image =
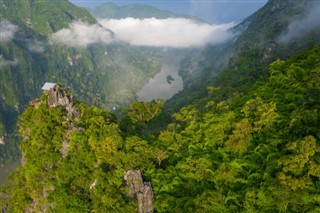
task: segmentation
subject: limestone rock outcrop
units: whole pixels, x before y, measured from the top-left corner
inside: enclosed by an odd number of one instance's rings
[[[138,212],[141,213],[153,213],[154,211],[153,203],[152,203],[154,195],[153,196],[153,191],[150,183],[148,182],[143,182],[142,176],[140,170],[130,170],[126,172],[124,176],[124,181],[125,179],[128,189],[128,195],[133,198],[136,198],[138,202]]]
[[[79,107],[74,106],[73,101],[73,97],[68,95],[66,92],[62,91],[58,85],[56,85],[47,92],[48,94],[48,104],[50,107],[54,107],[61,106],[65,107],[69,115],[76,117],[79,116],[80,112],[78,108]]]

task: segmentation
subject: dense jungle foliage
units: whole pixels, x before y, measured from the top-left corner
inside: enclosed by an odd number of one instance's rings
[[[123,179],[124,172],[131,169],[141,169],[144,179],[151,182],[155,196],[154,203],[156,212],[320,212],[320,45],[315,48],[297,54],[286,60],[277,60],[270,64],[268,77],[258,81],[242,94],[227,87],[208,87],[207,96],[173,114],[174,121],[158,134],[146,136],[142,133],[152,119],[156,121],[163,105],[161,99],[150,103],[137,102],[123,112],[121,121],[114,115],[102,110],[80,103],[76,103],[82,113],[77,117],[68,117],[64,108],[49,108],[44,102],[37,107],[29,106],[19,118],[19,132],[23,139],[20,146],[26,160],[25,164],[16,171],[2,189],[1,207],[7,206],[9,212],[20,212],[24,210],[40,212],[136,212],[137,204],[134,199],[127,197]],[[68,146],[67,156],[60,153],[66,142]]]
[[[10,40],[0,39],[0,124],[0,139],[4,140],[5,144],[0,146],[0,163],[16,160],[19,154],[16,144],[15,124],[19,113],[25,108],[29,101],[39,96],[44,82],[60,82],[68,86],[68,90],[74,94],[80,101],[106,109],[110,109],[131,103],[135,98],[135,94],[154,76],[160,71],[161,67],[159,52],[151,48],[133,47],[123,43],[111,44],[107,46],[103,44],[91,44],[87,48],[71,47],[58,43],[54,43],[51,38],[53,33],[65,28],[69,28],[69,24],[76,20],[88,24],[95,24],[96,21],[87,10],[78,7],[65,0],[58,1],[28,0],[0,0],[0,17],[1,35],[5,32],[1,30],[11,29],[14,34]]]

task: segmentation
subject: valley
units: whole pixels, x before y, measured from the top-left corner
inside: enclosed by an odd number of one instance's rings
[[[181,64],[182,56],[176,56],[174,52],[172,53],[165,54],[161,60],[162,67],[159,73],[151,79],[149,81],[141,90],[137,92],[138,100],[147,102],[159,98],[168,99],[183,89],[183,83],[182,79],[178,73]],[[173,78],[172,82],[168,83],[167,78],[169,75]]]
[[[4,213],[13,212],[131,212],[147,213],[158,212],[227,212],[320,212],[320,23],[320,3],[316,1],[271,0],[255,2],[213,1],[181,1],[147,2],[135,4],[124,2],[102,2],[96,7],[89,1],[0,0],[0,172],[0,211]],[[226,12],[225,16],[215,17],[217,9],[227,9],[243,14],[243,19],[225,22],[221,20],[230,20],[232,14]],[[44,82],[57,82],[49,91],[40,91]],[[220,20],[212,23],[195,16],[211,15],[211,20]],[[243,8],[257,8],[251,14]],[[80,8],[80,4],[87,4],[89,8]],[[23,155],[23,163],[19,160]]]

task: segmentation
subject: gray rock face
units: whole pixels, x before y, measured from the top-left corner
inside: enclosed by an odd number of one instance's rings
[[[73,98],[72,96],[68,96],[64,91],[62,91],[58,85],[56,85],[48,91],[48,105],[51,107],[56,107],[60,106],[65,107],[67,111],[69,116],[78,117],[80,114],[79,108],[73,105]]]
[[[140,170],[130,170],[126,172],[124,176],[124,180],[126,181],[128,188],[128,195],[133,198],[136,198],[138,202],[138,212],[141,213],[152,213],[154,212],[154,208],[152,203],[153,197],[153,191],[150,183],[148,182],[143,182],[143,181]]]
[[[152,204],[153,196],[153,191],[150,183],[148,182],[144,182],[143,187],[143,191],[137,194],[138,205],[139,213],[153,213],[154,211],[153,202]]]
[[[70,104],[72,101],[72,99],[66,96],[63,93],[60,89],[59,86],[56,85],[48,91],[48,104],[50,107],[65,106],[68,104]]]
[[[67,157],[69,149],[69,140],[64,140],[62,144],[62,148],[60,149],[60,153],[62,157],[63,158]]]

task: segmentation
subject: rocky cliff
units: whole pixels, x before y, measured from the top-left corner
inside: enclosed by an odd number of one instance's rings
[[[56,85],[48,91],[48,98],[47,102],[50,107],[56,107],[60,106],[65,107],[65,108],[67,111],[69,116],[73,116],[74,117],[78,116],[80,112],[79,111],[78,107],[74,106],[73,101],[73,97],[69,95],[64,91],[57,85]]]
[[[150,183],[148,182],[143,182],[142,176],[140,170],[128,170],[124,176],[124,178],[127,184],[128,190],[128,195],[133,198],[136,198],[138,202],[138,212],[141,213],[152,213],[154,212],[154,208],[152,203],[153,199],[153,191]]]

